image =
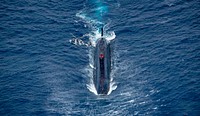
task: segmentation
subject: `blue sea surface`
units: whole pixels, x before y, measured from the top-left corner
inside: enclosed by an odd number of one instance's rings
[[[143,116],[200,116],[200,2],[197,0],[1,0],[0,3],[0,116],[7,116],[53,115],[80,116],[85,115],[98,116],[130,116],[134,115]],[[107,33],[112,32],[117,36],[111,42],[113,50],[113,63],[112,76],[116,89],[106,96],[99,96],[90,91],[87,86],[90,82],[91,77],[89,73],[93,69],[89,67],[91,54],[91,47],[75,45],[69,42],[74,36],[79,37],[86,35],[90,36],[82,38],[86,43],[97,36],[94,32],[99,30],[97,29],[104,25]]]

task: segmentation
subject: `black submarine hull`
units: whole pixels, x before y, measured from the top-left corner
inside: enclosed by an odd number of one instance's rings
[[[98,39],[94,52],[94,61],[93,80],[97,93],[97,94],[101,95],[105,95],[108,94],[110,87],[110,83],[111,63],[111,53],[110,44],[104,37]]]

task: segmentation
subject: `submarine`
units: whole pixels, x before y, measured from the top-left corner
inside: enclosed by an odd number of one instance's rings
[[[103,36],[103,28],[101,28],[101,36],[102,37],[98,38],[96,46],[94,50],[94,61],[93,78],[93,82],[98,95],[107,95],[109,91],[110,87],[110,83],[111,79],[110,77],[111,71],[111,53],[110,44]]]

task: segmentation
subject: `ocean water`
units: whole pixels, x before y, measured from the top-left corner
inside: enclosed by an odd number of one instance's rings
[[[19,116],[39,115],[78,116],[84,115],[99,116],[130,116],[134,115],[143,116],[200,116],[200,2],[197,0],[70,0],[1,0],[0,3],[0,115]],[[106,38],[112,43],[112,84],[110,94],[105,96],[97,96],[91,82],[92,76],[92,50],[95,46],[96,39],[100,36],[99,28],[104,27]],[[75,38],[86,43],[92,43],[93,46],[87,46],[69,42]]]

